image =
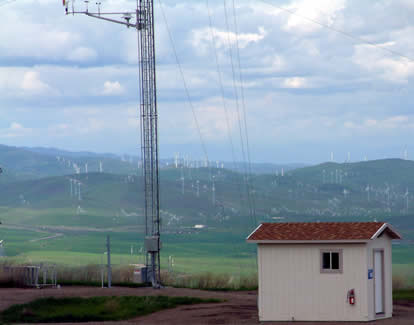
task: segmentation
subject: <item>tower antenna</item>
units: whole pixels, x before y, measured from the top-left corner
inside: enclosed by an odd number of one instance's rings
[[[140,106],[141,140],[141,153],[144,187],[145,235],[147,278],[154,288],[161,288],[160,273],[160,227],[159,204],[159,172],[158,149],[158,121],[155,60],[154,17],[154,0],[136,0],[136,11],[112,12],[105,12],[101,10],[101,3],[97,4],[98,9],[96,13],[87,7],[85,11],[76,11],[72,3],[72,12],[68,8],[67,1],[64,0],[66,14],[82,14],[94,18],[126,26],[128,28],[134,28],[138,34],[138,47]]]

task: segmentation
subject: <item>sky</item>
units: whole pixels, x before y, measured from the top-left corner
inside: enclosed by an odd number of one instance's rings
[[[155,18],[160,157],[172,157],[176,152],[194,159],[242,160],[247,158],[247,141],[251,160],[257,162],[286,163],[290,162],[317,163],[331,160],[331,151],[336,162],[359,161],[366,159],[402,158],[406,149],[409,160],[414,157],[414,148],[409,141],[414,135],[414,18],[414,0],[375,0],[369,1],[347,0],[209,0],[211,26],[206,1],[162,0],[165,20],[158,0],[156,0]],[[82,150],[137,155],[140,151],[137,39],[136,30],[81,15],[66,16],[60,0],[18,0],[9,2],[0,0],[0,143],[5,145],[54,147],[74,151]],[[102,0],[101,11],[134,10],[135,1],[121,0]],[[84,2],[75,1],[75,9],[84,10]],[[177,58],[180,64],[188,91],[187,97]],[[224,4],[227,9],[227,25]]]

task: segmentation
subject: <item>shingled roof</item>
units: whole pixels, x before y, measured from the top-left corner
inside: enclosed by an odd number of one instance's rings
[[[246,241],[255,242],[267,242],[296,241],[366,241],[377,238],[385,231],[393,239],[401,239],[401,237],[389,224],[382,222],[325,222],[309,223],[303,222],[301,223],[263,223],[250,234]]]

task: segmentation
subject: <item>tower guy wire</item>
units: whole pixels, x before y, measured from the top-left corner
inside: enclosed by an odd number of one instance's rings
[[[405,59],[411,62],[414,62],[414,58],[397,51],[386,48],[379,45],[375,43],[354,35],[350,33],[331,26],[327,24],[321,22],[315,19],[299,14],[294,10],[288,9],[274,3],[268,0],[259,0],[262,2],[270,6],[274,7],[291,15],[296,16],[313,23],[322,27],[328,29],[344,36],[351,39],[357,43],[363,43],[371,46],[394,55]]]
[[[250,206],[252,217],[254,222],[254,226],[256,226],[257,222],[255,202],[255,195],[252,183],[252,176],[251,157],[249,139],[247,120],[246,111],[246,105],[245,96],[243,75],[242,71],[240,54],[239,37],[239,33],[236,8],[235,4],[235,0],[232,0],[233,18],[234,22],[236,50],[236,55],[238,66],[239,73],[240,91],[242,107],[243,116],[242,117],[244,124],[244,129],[246,145],[246,149],[248,169],[247,176],[248,177],[247,182],[248,199],[250,202]]]
[[[181,63],[178,56],[173,36],[172,35],[165,12],[163,2],[160,0],[158,0],[162,15],[168,35],[173,51],[174,55],[179,71],[183,84],[187,100],[192,112],[193,117],[198,133],[200,141],[205,158],[207,162],[209,161],[208,156],[206,145],[203,137],[198,119],[196,114],[194,105],[192,101],[182,67]]]

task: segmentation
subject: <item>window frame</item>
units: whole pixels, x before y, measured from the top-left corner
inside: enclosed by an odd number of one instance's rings
[[[343,249],[320,249],[320,273],[337,274],[342,274],[343,272]],[[332,253],[338,253],[339,255],[339,268],[337,269],[332,269]],[[323,268],[323,254],[325,253],[330,253],[330,268],[328,269]]]

